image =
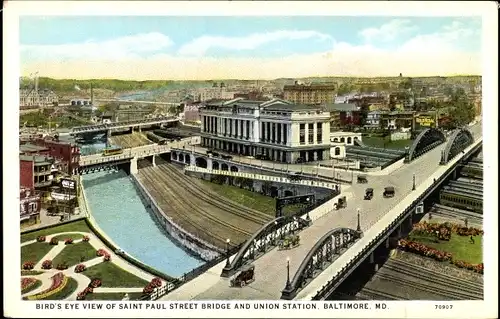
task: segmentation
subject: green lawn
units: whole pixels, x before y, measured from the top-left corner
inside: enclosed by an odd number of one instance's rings
[[[115,264],[111,261],[112,262],[103,262],[94,266],[88,268],[82,273],[91,279],[97,278],[102,280],[102,287],[118,287],[125,288],[142,287],[146,286],[148,282],[124,270]]]
[[[65,245],[66,247],[53,259],[52,263],[54,267],[61,263],[66,263],[70,267],[71,267],[81,262],[81,257],[84,257],[86,262],[87,261],[97,257],[96,255],[96,251],[93,247],[89,242],[82,242],[84,241],[74,244]]]
[[[233,201],[252,209],[262,212],[274,217],[275,215],[275,199],[269,196],[265,196],[261,194],[237,187],[224,184],[222,185],[203,180],[201,181],[214,192],[220,195],[228,198]]]
[[[386,137],[385,139],[386,141],[385,148],[396,149],[403,149],[407,146],[411,146],[413,142],[413,140],[402,140],[390,141],[390,137]],[[375,137],[364,137],[362,138],[362,142],[368,146],[383,148],[384,148],[384,138],[382,137],[377,137],[373,136]]]
[[[75,222],[62,225],[48,228],[24,234],[21,235],[21,242],[25,242],[27,241],[36,239],[39,235],[48,235],[65,232],[84,232],[93,233],[89,228],[84,220],[80,220]]]
[[[84,235],[77,233],[70,233],[68,234],[55,236],[57,237],[54,237],[61,241],[63,241],[68,238],[72,238],[75,241],[83,238]]]
[[[449,241],[439,241],[438,243],[434,242],[434,236],[428,235],[430,236],[421,235],[415,236],[410,234],[410,239],[421,243],[433,248],[451,253],[452,253],[454,260],[460,260],[475,264],[483,262],[482,245],[482,236],[474,236],[475,244],[470,243],[470,238],[466,236],[460,236],[454,233],[453,233]]]
[[[21,247],[21,264],[27,261],[31,261],[35,263],[35,264],[39,262],[54,246],[53,246],[46,242],[37,242],[27,245]]]
[[[86,295],[85,300],[97,300],[114,301],[118,301],[122,300],[125,294],[126,293],[91,293]],[[128,293],[130,301],[131,300],[137,300],[144,294],[141,292],[135,292],[133,293]]]
[[[21,294],[25,294],[30,292],[33,291],[38,288],[42,285],[42,281],[41,280],[37,280],[34,284],[25,290],[23,290],[22,289]]]
[[[68,282],[66,285],[60,292],[53,294],[42,300],[63,300],[72,294],[78,287],[78,282],[74,279],[70,277],[69,278]]]
[[[21,270],[21,276],[30,276],[39,275],[45,273],[42,271],[26,270]]]

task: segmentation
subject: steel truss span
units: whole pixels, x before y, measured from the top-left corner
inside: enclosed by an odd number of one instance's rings
[[[283,217],[283,216],[275,219],[266,224],[260,229],[250,238],[245,243],[240,249],[233,260],[225,266],[221,274],[221,277],[229,277],[235,273],[239,269],[248,262],[256,259],[267,252],[268,250],[277,246],[280,240],[284,239],[284,237],[290,234],[293,234],[309,226],[310,222],[300,217],[292,216]]]
[[[466,148],[474,143],[474,138],[472,134],[469,130],[464,128],[460,128],[453,131],[452,135],[450,137],[445,149],[442,153],[441,160],[440,164],[445,165],[456,156],[466,149]]]
[[[424,154],[430,150],[443,143],[446,142],[446,137],[442,130],[434,128],[427,128],[420,133],[412,144],[405,159],[405,162],[410,162]]]
[[[299,290],[307,285],[319,274],[330,265],[341,255],[358,240],[362,237],[361,231],[357,231],[349,228],[336,228],[323,236],[312,248],[300,265],[292,280],[287,280],[286,285],[282,293],[281,299],[292,300],[297,294]]]

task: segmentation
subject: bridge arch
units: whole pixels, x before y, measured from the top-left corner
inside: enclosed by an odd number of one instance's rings
[[[222,163],[221,166],[221,170],[226,171],[230,170],[229,169],[228,165],[226,163]]]
[[[290,190],[285,190],[284,192],[284,196],[282,197],[286,197],[293,196],[293,192]]]
[[[446,137],[442,130],[434,128],[428,128],[420,132],[410,147],[405,159],[406,162],[410,162],[415,159],[432,149],[446,141]]]
[[[190,162],[191,156],[188,154],[187,153],[184,157],[184,161],[186,164],[190,164]]]
[[[231,166],[230,169],[231,172],[238,172],[239,171],[237,166]]]
[[[219,170],[220,166],[218,162],[216,161],[212,161],[212,169],[215,170]]]
[[[330,231],[321,238],[318,241],[311,249],[302,262],[299,267],[293,278],[282,292],[281,300],[282,299],[290,300],[294,298],[299,290],[308,284],[310,279],[314,279],[318,273],[317,271],[320,270],[320,272],[336,260],[335,255],[339,256],[344,252],[361,237],[361,233],[355,230],[347,228],[337,228]]]
[[[225,267],[221,273],[221,277],[229,277],[233,274],[246,263],[256,259],[263,254],[269,249],[277,245],[280,239],[282,239],[289,234],[307,227],[309,223],[301,218],[289,216],[280,216],[264,225],[245,242],[231,262],[230,265]]]
[[[180,153],[179,152],[178,161],[183,162],[184,162],[185,158],[184,160],[184,154]]]
[[[453,131],[443,152],[442,153],[440,165],[441,164],[443,165],[448,163],[453,158],[464,150],[474,142],[474,138],[471,132],[468,129],[460,128]]]
[[[172,152],[171,155],[172,159],[176,161],[178,160],[178,156],[177,152]]]
[[[195,165],[198,167],[207,168],[207,166],[208,164],[206,159],[202,157],[197,157],[195,161]]]

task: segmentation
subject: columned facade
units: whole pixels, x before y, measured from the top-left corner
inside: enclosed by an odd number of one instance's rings
[[[293,105],[289,102],[277,99],[269,101],[250,101],[239,98],[231,101],[206,104],[200,111],[202,125],[201,130],[201,145],[207,148],[245,156],[251,156],[274,161],[292,163],[304,161],[312,161],[328,159],[330,154],[329,129],[329,114],[313,107]]]

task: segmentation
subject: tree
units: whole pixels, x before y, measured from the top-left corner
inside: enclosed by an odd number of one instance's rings
[[[466,125],[473,121],[475,115],[475,111],[473,103],[469,100],[467,95],[463,89],[459,88],[453,92],[451,96],[451,100],[450,104],[454,109],[450,116],[450,124],[455,127],[461,127]]]

